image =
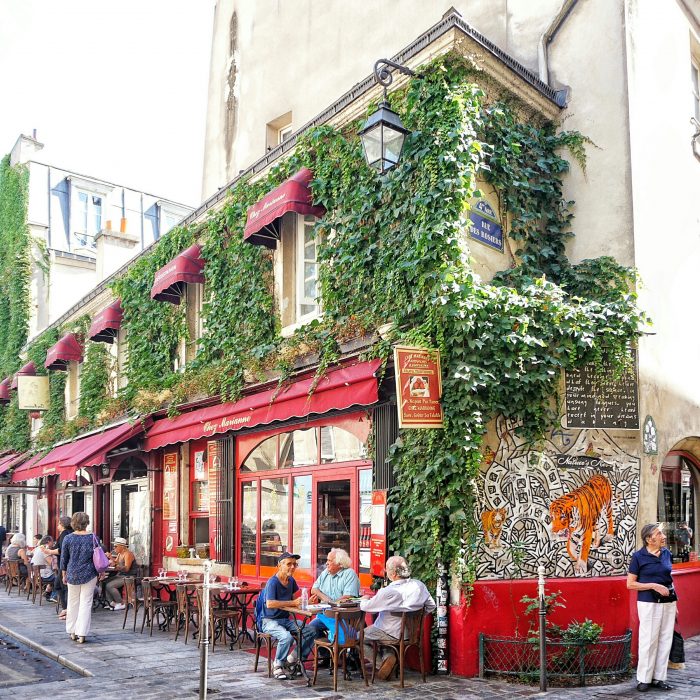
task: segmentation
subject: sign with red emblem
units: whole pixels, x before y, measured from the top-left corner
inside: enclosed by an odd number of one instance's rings
[[[443,428],[443,414],[440,400],[442,393],[440,359],[439,350],[405,346],[394,346],[395,373],[399,424],[399,428]]]

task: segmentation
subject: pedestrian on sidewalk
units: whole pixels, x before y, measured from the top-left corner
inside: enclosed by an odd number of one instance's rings
[[[666,682],[668,661],[672,643],[674,625],[677,609],[677,597],[674,589],[672,575],[672,556],[670,550],[665,547],[666,537],[658,523],[651,523],[642,527],[641,536],[644,545],[632,555],[627,581],[627,589],[637,591],[637,606],[639,621],[639,640],[637,674],[637,691],[645,692],[652,688],[663,690],[673,690]]]
[[[93,597],[98,574],[93,562],[94,536],[86,531],[89,524],[89,516],[83,512],[78,512],[73,515],[71,522],[73,532],[66,536],[61,548],[61,560],[60,567],[63,581],[68,587],[66,630],[73,641],[83,644],[90,630]]]
[[[58,523],[58,536],[55,549],[47,549],[47,554],[55,555],[59,563],[59,574],[55,577],[54,590],[59,600],[59,618],[65,620],[67,604],[67,589],[63,583],[62,575],[60,573],[61,548],[64,540],[73,530],[71,523],[71,518],[67,516],[60,516]]]

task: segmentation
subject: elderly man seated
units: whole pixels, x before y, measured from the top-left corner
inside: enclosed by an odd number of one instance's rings
[[[436,609],[435,602],[426,587],[420,580],[410,578],[410,570],[405,559],[399,556],[392,556],[386,561],[385,568],[387,577],[390,581],[389,585],[379,590],[373,598],[365,596],[360,603],[361,609],[367,612],[379,614],[373,624],[364,630],[365,641],[386,641],[395,642],[399,641],[401,622],[401,613],[416,611],[424,608],[427,614]],[[388,679],[397,662],[395,655],[387,649],[377,674],[382,680]],[[365,652],[366,659],[372,652],[371,645],[367,645]]]
[[[126,576],[135,576],[138,571],[138,566],[134,555],[128,547],[128,542],[125,538],[119,537],[115,537],[114,542],[115,554],[108,555],[115,570],[114,575],[109,578],[105,586],[105,595],[110,606],[114,611],[124,610],[126,605],[123,599],[121,590],[124,586]]]
[[[273,676],[280,680],[287,680],[293,677],[297,659],[291,648],[301,624],[290,618],[290,613],[280,608],[301,608],[301,600],[298,596],[299,588],[293,576],[301,556],[284,551],[277,557],[278,572],[269,579],[256,604],[256,622],[258,630],[269,634],[278,641],[273,668]],[[303,662],[310,652],[315,636],[314,630],[307,626],[302,629],[302,647],[299,661]]]

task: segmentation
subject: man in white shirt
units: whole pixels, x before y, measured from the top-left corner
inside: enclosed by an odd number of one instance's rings
[[[392,556],[387,561],[385,567],[387,577],[390,581],[389,585],[379,591],[373,598],[365,597],[360,604],[361,610],[372,613],[379,613],[373,625],[365,628],[364,637],[366,641],[386,641],[395,642],[399,640],[402,613],[415,611],[424,608],[427,615],[436,609],[436,605],[426,586],[420,581],[410,578],[410,570],[405,559],[399,556]],[[380,679],[388,679],[398,660],[390,651],[382,660],[378,675]],[[368,647],[369,651],[365,650],[365,655],[371,654],[371,647]]]

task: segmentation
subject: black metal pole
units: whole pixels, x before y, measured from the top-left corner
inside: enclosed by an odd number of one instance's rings
[[[539,606],[539,631],[540,653],[540,690],[544,692],[547,688],[546,661],[546,617],[545,594],[545,581],[544,577],[545,569],[541,564],[538,568],[538,584]]]

